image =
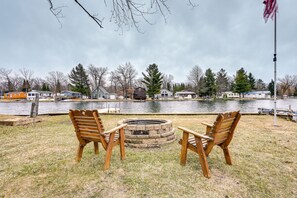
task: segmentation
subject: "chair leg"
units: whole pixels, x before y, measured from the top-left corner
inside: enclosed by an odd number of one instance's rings
[[[94,142],[94,151],[97,156],[99,153],[99,151],[98,142]]]
[[[124,143],[125,139],[124,132],[124,128],[120,129],[120,130],[119,134],[120,132],[119,136],[120,135],[119,139],[120,137],[119,142],[120,140],[120,148],[121,160],[124,160],[125,158],[125,147]]]
[[[187,153],[187,147],[188,143],[189,133],[183,132],[182,145],[180,159],[180,165],[184,166],[186,165]]]
[[[110,165],[110,161],[112,152],[113,145],[115,134],[116,133],[111,133],[110,136],[106,151],[106,157],[104,166],[104,170],[105,170],[109,169]]]
[[[202,168],[203,174],[206,178],[210,178],[211,176],[211,175],[208,164],[206,157],[206,156],[202,143],[201,139],[200,139],[196,137],[195,138],[197,149],[198,154],[199,156],[199,160]]]
[[[85,145],[83,145],[79,144],[77,152],[76,161],[79,162],[81,160],[83,151]]]
[[[231,157],[229,151],[228,147],[224,148],[223,150],[226,162],[228,165],[232,165]]]

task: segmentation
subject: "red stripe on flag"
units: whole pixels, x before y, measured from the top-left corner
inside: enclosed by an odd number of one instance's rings
[[[265,5],[265,7],[263,15],[265,21],[266,23],[269,18],[273,19],[274,16],[278,9],[277,0],[266,0],[263,2]]]

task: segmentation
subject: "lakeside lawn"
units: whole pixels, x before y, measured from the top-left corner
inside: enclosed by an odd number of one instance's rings
[[[208,158],[212,178],[208,179],[203,177],[197,154],[189,151],[187,165],[183,167],[179,165],[180,145],[176,142],[181,136],[181,131],[176,129],[177,140],[173,143],[156,149],[138,149],[126,148],[126,160],[121,161],[118,146],[113,151],[110,170],[103,171],[105,152],[101,146],[99,157],[93,153],[93,145],[89,144],[84,151],[81,163],[75,163],[75,156],[78,143],[72,125],[68,116],[42,116],[42,122],[25,126],[0,126],[0,197],[223,197],[297,197],[297,123],[287,121],[283,119],[278,119],[279,127],[273,127],[273,116],[243,115],[239,123],[232,142],[229,147],[233,163],[232,167],[226,164],[222,150],[218,146],[213,150]],[[116,125],[117,121],[126,118],[159,118],[172,120],[174,127],[183,126],[204,132],[205,128],[199,123],[205,121],[211,123],[217,116],[213,115],[177,116],[166,116],[148,115],[144,116],[104,115],[102,117],[105,128],[109,129]]]

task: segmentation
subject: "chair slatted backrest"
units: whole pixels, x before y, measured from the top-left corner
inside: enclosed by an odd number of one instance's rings
[[[104,128],[102,124],[102,122],[97,111],[98,110],[70,110],[70,116],[73,124],[75,128],[76,133],[79,140],[80,142],[81,140],[98,141],[105,142],[104,137],[102,134],[104,132]]]
[[[207,146],[206,151],[207,155],[209,153],[214,145],[219,145],[223,147],[227,147],[231,141],[233,137],[234,131],[241,116],[241,115],[238,110],[233,112],[223,113],[218,115],[213,127],[212,128],[209,134],[213,139],[213,141],[210,141]]]

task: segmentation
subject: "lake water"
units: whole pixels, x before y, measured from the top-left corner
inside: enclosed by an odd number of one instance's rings
[[[56,102],[39,102],[39,114],[56,113],[68,113],[69,109],[92,109],[115,108],[120,108],[120,113],[188,113],[211,112],[215,113],[228,111],[239,110],[242,112],[246,112],[257,113],[259,108],[267,108],[272,109],[274,106],[274,100],[233,100],[225,101],[221,100],[213,101],[194,101],[191,100],[187,101],[153,101],[137,102],[133,101],[113,102],[91,102],[87,101],[77,102],[66,102],[62,101]],[[0,114],[17,115],[29,115],[31,107],[31,102],[17,102],[1,103],[0,101]],[[293,110],[297,111],[297,99],[286,99],[282,100],[277,100],[277,108],[288,108],[290,104]]]

